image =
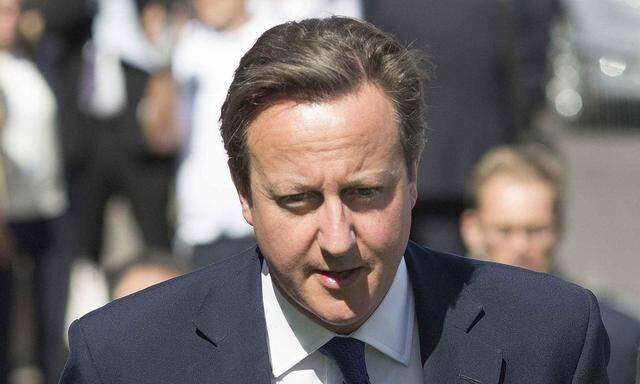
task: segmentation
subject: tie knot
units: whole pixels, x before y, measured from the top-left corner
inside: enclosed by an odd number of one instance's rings
[[[338,365],[343,375],[345,384],[370,384],[366,368],[364,349],[364,342],[350,337],[335,337],[328,342],[319,349],[322,353],[332,358]]]

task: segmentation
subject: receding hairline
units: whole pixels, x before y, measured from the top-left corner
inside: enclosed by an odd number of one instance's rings
[[[560,159],[550,150],[539,145],[502,146],[495,148],[484,155],[474,169],[471,181],[465,192],[468,206],[475,209],[480,207],[482,193],[486,186],[498,177],[509,177],[519,183],[537,182],[548,186],[553,194],[556,214],[562,215],[565,195],[566,181],[565,169]]]
[[[367,87],[370,86],[377,90],[389,104],[392,109],[394,122],[395,126],[398,131],[398,139],[401,132],[401,126],[402,122],[394,99],[390,96],[384,87],[376,82],[368,79],[364,79],[354,87],[342,91],[320,97],[307,97],[294,95],[280,94],[274,95],[274,97],[269,99],[259,108],[255,112],[247,123],[246,138],[250,140],[253,125],[264,112],[273,107],[285,104],[290,104],[286,109],[294,108],[301,105],[309,105],[331,103],[335,101],[349,97],[356,96]]]
[[[519,186],[536,185],[543,185],[549,189],[553,194],[554,200],[557,199],[559,191],[557,189],[551,181],[532,172],[530,173],[519,172],[508,169],[504,169],[492,173],[483,179],[481,183],[477,185],[476,197],[476,204],[475,208],[478,209],[482,206],[482,202],[486,200],[486,196],[485,195],[488,187],[497,180],[506,180],[511,185],[515,184]]]
[[[255,132],[255,124],[263,113],[274,107],[285,105],[284,110],[277,113],[281,113],[299,106],[312,105],[329,104],[338,100],[350,97],[358,97],[366,88],[376,91],[391,110],[393,116],[391,122],[395,131],[395,138],[392,145],[396,147],[406,163],[407,175],[410,177],[411,164],[408,163],[402,146],[401,139],[402,130],[401,125],[401,120],[398,114],[396,105],[393,100],[387,93],[383,87],[375,82],[368,81],[364,81],[360,84],[347,91],[337,93],[329,97],[325,97],[311,100],[292,97],[281,96],[269,101],[247,124],[246,139],[248,153],[250,160],[249,164],[250,172],[253,167],[253,164],[256,159],[254,149],[256,143]],[[261,132],[261,136],[266,134]]]

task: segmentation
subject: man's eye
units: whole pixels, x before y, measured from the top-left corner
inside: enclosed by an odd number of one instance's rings
[[[551,232],[551,228],[547,226],[539,226],[535,227],[530,227],[526,228],[526,230],[527,236],[532,237],[539,237]]]
[[[316,193],[310,192],[303,192],[284,196],[276,200],[278,205],[282,208],[291,212],[291,213],[300,215],[311,211],[318,207],[322,202],[322,197]]]
[[[498,226],[497,231],[501,236],[506,237],[510,236],[513,231],[511,227],[499,227]]]
[[[280,199],[280,203],[285,205],[289,204],[293,204],[302,202],[306,199],[308,198],[307,193],[297,193],[299,194],[294,194],[285,196]]]
[[[373,188],[357,188],[355,191],[358,196],[367,198],[372,197],[376,194],[377,190]]]
[[[360,188],[354,188],[348,191],[346,195],[353,199],[368,200],[376,198],[380,192],[380,188],[370,187],[364,187]]]

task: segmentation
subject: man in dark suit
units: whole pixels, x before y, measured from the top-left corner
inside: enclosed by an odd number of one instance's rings
[[[562,236],[564,197],[564,172],[561,164],[556,157],[543,148],[534,146],[520,147],[504,146],[488,152],[476,166],[474,176],[469,186],[469,197],[471,209],[465,212],[462,221],[462,233],[471,255],[487,260],[521,267],[542,272],[558,272],[555,267],[555,251]],[[610,382],[617,384],[635,384],[637,351],[640,344],[640,322],[602,302],[600,307],[602,319],[610,339],[611,351],[608,369]]]
[[[265,32],[241,61],[222,110],[221,130],[245,219],[254,227],[258,248],[219,259],[208,267],[112,303],[76,321],[70,329],[71,354],[61,382],[76,383],[428,383],[607,383],[608,339],[601,322],[597,301],[589,291],[546,275],[439,253],[408,242],[412,209],[417,197],[417,163],[423,144],[421,77],[415,58],[393,38],[368,24],[343,17],[284,24]]]
[[[414,217],[411,240],[453,253],[464,252],[458,229],[460,216],[464,208],[463,201],[464,184],[470,175],[471,170],[483,153],[496,146],[514,142],[518,135],[515,111],[516,71],[516,25],[510,2],[497,0],[484,1],[472,0],[399,0],[391,2],[383,0],[364,0],[365,19],[386,31],[396,34],[401,41],[425,53],[431,62],[430,70],[432,79],[426,89],[426,122],[428,141],[419,170],[419,198],[413,213]]]
[[[411,240],[453,253],[463,253],[463,245],[458,232],[460,214],[464,209],[464,184],[470,176],[473,167],[484,153],[494,147],[515,142],[534,133],[529,129],[537,111],[545,104],[544,88],[547,71],[546,53],[554,0],[527,1],[513,0],[451,0],[447,1],[425,0],[363,0],[366,19],[383,29],[397,35],[401,41],[425,52],[431,61],[431,81],[428,86],[426,119],[429,135],[428,150],[424,151],[419,171],[419,198],[413,213],[414,217]]]

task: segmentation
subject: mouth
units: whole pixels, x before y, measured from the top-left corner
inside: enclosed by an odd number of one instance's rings
[[[318,277],[321,284],[326,288],[331,290],[342,289],[347,287],[353,284],[363,272],[365,268],[360,267],[341,271],[337,271],[317,270],[315,273]]]

